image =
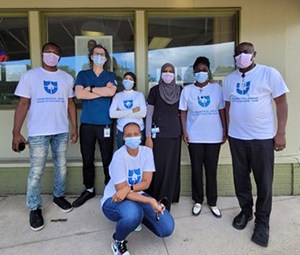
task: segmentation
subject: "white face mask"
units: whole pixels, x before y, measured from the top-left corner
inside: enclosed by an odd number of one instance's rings
[[[125,79],[123,79],[122,83],[126,91],[127,90],[131,90],[132,89],[134,85],[134,81],[129,80]]]
[[[94,54],[96,55],[93,55],[93,63],[97,66],[102,66],[104,65],[106,61],[106,57],[103,56],[98,54]]]
[[[194,74],[195,76],[196,81],[200,83],[203,83],[208,80],[208,72],[199,72]]]
[[[161,75],[162,80],[166,83],[169,84],[174,80],[174,73],[165,72],[164,71]]]

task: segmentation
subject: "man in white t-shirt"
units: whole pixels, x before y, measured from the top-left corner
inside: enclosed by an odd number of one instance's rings
[[[235,59],[238,69],[227,76],[224,82],[224,99],[226,102],[227,122],[229,125],[228,133],[233,166],[235,189],[238,200],[242,211],[233,219],[233,226],[237,229],[244,229],[249,221],[253,218],[252,214],[253,200],[251,189],[250,172],[253,171],[254,177],[256,183],[258,196],[256,201],[255,222],[255,228],[251,240],[255,243],[262,246],[267,247],[269,238],[269,223],[272,204],[272,190],[274,159],[274,151],[280,151],[284,149],[286,145],[285,131],[287,120],[287,104],[286,93],[289,91],[280,73],[274,68],[254,63],[253,61],[256,55],[253,44],[244,41],[235,48]],[[276,132],[274,126],[274,118],[272,105],[273,99],[275,103],[276,108],[278,127]]]
[[[51,148],[54,171],[53,203],[59,207],[64,212],[68,212],[72,210],[71,204],[64,198],[66,175],[67,171],[66,166],[66,154],[69,137],[69,126],[68,115],[71,123],[70,139],[72,143],[76,143],[78,135],[77,130],[77,116],[73,89],[74,81],[72,76],[63,71],[58,69],[57,65],[60,58],[60,49],[55,43],[46,43],[42,48],[43,63],[42,67],[35,68],[26,72],[22,77],[15,91],[15,95],[19,97],[19,101],[15,112],[13,134],[12,149],[16,152],[20,152],[21,147],[28,143],[29,144],[30,164],[30,169],[27,188],[27,205],[30,211],[30,228],[34,231],[41,230],[44,226],[44,221],[42,215],[41,183],[50,144]],[[27,127],[28,133],[28,142],[21,134],[21,129],[27,114],[28,111]]]
[[[123,131],[125,144],[118,150],[114,153],[113,158],[109,167],[110,180],[105,188],[103,197],[101,201],[102,210],[104,214],[108,219],[117,223],[111,246],[114,255],[130,255],[126,246],[126,237],[132,232],[142,223],[151,231],[156,235],[160,237],[166,237],[172,234],[174,227],[174,221],[172,216],[161,204],[144,192],[149,186],[152,179],[152,175],[155,170],[153,154],[152,150],[145,146],[140,146],[141,140],[141,133],[140,126],[136,123],[131,122],[125,125]]]

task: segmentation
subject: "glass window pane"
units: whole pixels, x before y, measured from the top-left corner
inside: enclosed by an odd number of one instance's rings
[[[66,71],[75,77],[79,71],[90,68],[88,57],[88,49],[96,43],[99,43],[106,47],[111,55],[111,70],[115,72],[118,78],[119,83],[122,79],[123,75],[128,71],[134,71],[134,34],[133,17],[48,17],[48,41],[56,43],[61,47],[62,57],[59,63],[59,68]]]
[[[227,74],[234,70],[234,64],[233,55],[236,37],[236,15],[230,15],[228,16],[204,17],[149,17],[148,22],[148,54],[149,64],[148,68],[149,76],[149,89],[157,83],[159,79],[161,66],[165,63],[168,62],[174,65],[176,69],[176,75],[177,83],[183,85],[189,84],[194,82],[192,66],[197,57],[202,56],[206,56],[210,61],[212,78],[221,83]]]
[[[31,63],[30,58],[29,44],[28,27],[28,21],[27,17],[0,17],[0,104],[5,105],[11,105],[17,102],[18,98],[14,96],[14,92],[17,84],[20,79],[21,75],[27,71],[30,67]]]

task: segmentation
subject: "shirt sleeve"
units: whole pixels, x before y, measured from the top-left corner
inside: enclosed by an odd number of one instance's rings
[[[118,86],[117,79],[117,77],[115,73],[111,73],[111,75],[109,77],[108,82],[112,82],[115,86]]]
[[[69,87],[68,93],[68,97],[71,98],[75,97],[74,88],[73,90],[74,86],[74,79],[71,75],[68,80],[69,80],[68,88]]]
[[[30,85],[29,77],[29,73],[27,72],[24,74],[23,74],[18,84],[14,94],[15,95],[19,97],[30,98],[32,97],[32,93]]]
[[[85,81],[84,79],[84,75],[82,71],[80,71],[77,76],[77,78],[75,82],[74,87],[78,85],[80,85],[84,87],[86,87]]]
[[[154,159],[152,150],[147,147],[144,147],[145,151],[144,155],[146,158],[144,167],[143,172],[155,172],[155,170]]]
[[[149,93],[147,103],[150,105],[155,105],[156,99],[155,87],[151,88]]]
[[[280,73],[275,68],[271,68],[270,71],[268,79],[269,80],[269,84],[268,84],[272,92],[272,97],[275,98],[276,98],[288,92],[289,92],[289,90],[286,85]]]
[[[221,88],[218,84],[219,88],[219,110],[226,108],[225,107],[225,101],[223,97],[223,91],[222,86]]]
[[[180,98],[179,105],[179,110],[187,111],[188,109],[188,103],[186,99],[186,91],[185,87],[182,91]]]
[[[141,92],[140,93],[140,103],[139,107],[142,108],[147,108],[144,94]]]
[[[120,184],[121,183],[125,181],[127,181],[127,172],[125,164],[125,160],[122,159],[121,151],[119,150],[114,153],[113,158],[109,166],[109,173],[112,181],[114,185]]]
[[[230,101],[230,99],[228,91],[228,80],[229,79],[225,78],[223,87],[223,97],[224,101]]]

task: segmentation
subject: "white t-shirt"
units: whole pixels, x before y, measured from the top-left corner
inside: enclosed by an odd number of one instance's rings
[[[136,107],[140,107],[140,109],[146,109],[146,105],[145,98],[142,92],[135,91],[133,90],[129,90],[131,91],[127,91],[119,92],[114,96],[110,109],[115,110],[119,108],[122,112],[123,111],[131,110]],[[141,130],[145,129],[144,128],[143,118],[137,118],[123,117],[117,119],[117,129],[122,132],[124,127],[127,123],[133,122],[138,124],[139,125]]]
[[[223,128],[219,112],[220,109],[224,109],[225,105],[224,103],[223,96],[222,88],[218,84],[214,83],[208,83],[205,87],[201,88],[193,84],[185,86],[181,94],[179,108],[181,110],[187,111],[187,116],[186,129],[189,136],[189,143],[221,143],[223,136]]]
[[[244,81],[243,83],[242,73],[237,70],[227,76],[224,82],[224,100],[230,102],[229,121],[229,136],[234,138],[246,140],[259,139],[271,139],[275,136],[274,117],[272,103],[273,99],[282,95],[289,91],[280,73],[275,68],[257,64],[253,69],[245,73]]]
[[[125,144],[121,148],[114,153],[113,158],[109,166],[109,173],[111,178],[109,182],[105,188],[103,197],[101,201],[102,206],[106,200],[111,197],[116,193],[115,185],[119,184],[125,181],[130,185],[134,185],[142,182],[143,172],[155,172],[153,153],[151,149],[145,146],[139,146],[139,151],[137,156],[133,157],[128,153]]]
[[[31,99],[27,123],[28,136],[39,136],[59,134],[68,132],[68,98],[74,97],[74,93],[73,89],[74,83],[72,76],[61,70],[57,70],[56,72],[51,72],[47,71],[41,67],[39,67],[28,71],[22,76],[15,91],[15,95],[17,96]]]

